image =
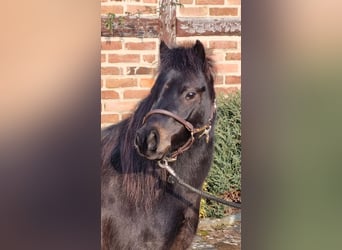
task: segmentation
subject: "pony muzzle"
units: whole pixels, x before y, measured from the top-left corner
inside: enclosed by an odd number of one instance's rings
[[[146,127],[142,127],[137,131],[134,144],[139,154],[144,157],[151,160],[155,160],[162,159],[163,157],[167,152],[170,146],[170,143],[164,144],[166,143],[161,143],[162,135],[156,128],[148,129]]]

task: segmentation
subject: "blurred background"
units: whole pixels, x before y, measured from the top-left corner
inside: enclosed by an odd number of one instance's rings
[[[100,229],[100,181],[98,168],[100,153],[100,46],[100,1],[61,1],[50,3],[35,0],[28,2],[2,2],[0,53],[0,110],[1,118],[0,141],[0,193],[1,197],[0,216],[0,249],[99,249]],[[272,1],[242,2],[242,64],[241,68],[242,102],[242,249],[340,249],[341,242],[340,231],[342,202],[340,197],[341,157],[341,79],[341,28],[340,2],[329,0],[304,3],[290,0],[282,3]]]

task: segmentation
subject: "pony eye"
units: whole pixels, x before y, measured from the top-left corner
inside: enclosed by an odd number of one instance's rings
[[[194,98],[196,94],[196,92],[190,92],[186,94],[185,98],[188,100],[190,100]]]

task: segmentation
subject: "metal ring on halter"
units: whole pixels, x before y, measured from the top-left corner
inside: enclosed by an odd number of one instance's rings
[[[166,166],[168,166],[168,161],[167,160],[163,158],[163,159],[157,161],[159,167],[164,168],[165,170]]]

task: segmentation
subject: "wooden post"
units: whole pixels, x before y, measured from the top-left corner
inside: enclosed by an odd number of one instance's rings
[[[112,30],[108,30],[105,26],[105,23],[108,17],[102,16],[101,21],[101,36],[108,37],[129,37],[152,38],[159,38],[165,42],[170,47],[174,47],[176,44],[176,37],[201,36],[241,36],[241,22],[240,18],[232,17],[176,17],[176,12],[177,4],[172,0],[160,0],[159,7],[160,13],[159,17],[155,16],[144,17],[132,16],[121,16],[113,19]]]
[[[218,36],[220,35],[225,36],[229,35],[230,36],[241,36],[241,23],[240,19],[234,18],[187,18],[183,17],[183,18],[179,17],[177,20],[177,27],[176,31],[178,37],[197,36]]]
[[[176,6],[172,1],[168,0],[160,0],[160,39],[164,41],[167,45],[168,47],[172,47],[176,45]]]

